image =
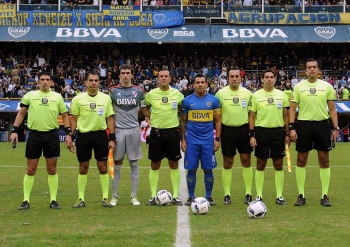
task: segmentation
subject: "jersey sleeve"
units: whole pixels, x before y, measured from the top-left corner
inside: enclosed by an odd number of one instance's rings
[[[327,101],[334,101],[335,99],[335,95],[336,93],[334,89],[330,84],[327,88]]]
[[[250,111],[255,112],[257,111],[257,106],[256,97],[253,93],[251,100],[251,104]]]
[[[23,96],[21,101],[21,105],[24,105],[29,106],[30,104],[30,97],[31,93],[28,93]]]
[[[148,105],[152,105],[152,95],[151,90],[150,92],[146,94],[145,99],[145,104]]]
[[[179,91],[178,92],[178,105],[181,105],[184,99],[184,95]]]
[[[288,95],[283,92],[283,103],[282,103],[284,108],[286,108],[290,106],[290,104],[289,100]]]
[[[188,109],[189,105],[188,103],[189,99],[188,101],[189,98],[187,97],[183,100],[182,105],[182,111],[181,109],[182,114],[188,114]]]
[[[64,101],[61,95],[59,93],[58,95],[59,102],[58,104],[59,112],[60,114],[65,113],[68,111]]]
[[[70,107],[70,113],[73,115],[78,116],[80,114],[79,109],[79,103],[77,99],[79,98],[75,97],[72,100]]]
[[[143,108],[147,106],[145,102],[145,95],[143,91],[141,90],[139,90],[139,91],[140,102],[139,100],[140,104],[139,102],[141,108]]]
[[[294,89],[292,93],[291,102],[294,102],[298,104],[300,100],[299,89],[299,85],[297,84]]]
[[[112,105],[112,102],[111,97],[108,97],[106,109],[106,117],[108,117],[114,115],[115,115]]]

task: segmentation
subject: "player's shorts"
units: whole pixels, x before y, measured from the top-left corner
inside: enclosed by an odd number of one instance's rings
[[[298,137],[296,145],[296,151],[301,152],[307,152],[314,149],[321,151],[328,151],[332,149],[331,140],[331,126],[328,120],[318,121],[304,121],[298,120],[296,127],[297,137]]]
[[[76,145],[76,154],[79,162],[85,162],[90,160],[92,156],[92,150],[94,150],[95,159],[98,161],[104,161],[108,159],[108,138],[107,133],[104,129],[100,131],[95,131],[84,133],[79,133],[77,134]]]
[[[204,170],[209,170],[214,169],[217,165],[216,159],[214,151],[214,141],[213,141],[209,143],[211,144],[196,144],[186,143],[186,152],[184,160],[184,168],[187,170],[194,170],[198,169],[199,163],[200,160],[201,164],[201,168]]]
[[[272,128],[256,127],[255,128],[255,137],[257,144],[257,145],[255,149],[255,156],[262,159],[269,159],[267,158],[278,159],[283,158],[285,155],[285,141],[286,133],[283,127]]]
[[[133,161],[142,158],[142,156],[140,144],[140,132],[139,127],[134,127],[136,128],[124,129],[117,128],[115,132],[116,134],[116,148],[114,151],[114,160],[118,161],[123,159],[126,153],[126,155],[129,161]]]
[[[236,151],[237,149],[239,153],[248,154],[252,152],[252,149],[249,142],[249,129],[248,124],[244,124],[244,125],[237,127],[225,126],[227,125],[222,125],[221,140],[221,148],[223,156],[228,157],[232,157],[236,155]]]
[[[148,158],[153,161],[161,161],[164,157],[168,159],[173,161],[177,161],[181,159],[180,144],[180,134],[179,130],[176,126],[175,128],[163,129],[159,129],[159,137],[158,137],[154,128],[151,129],[150,135],[148,155]]]
[[[60,157],[60,143],[59,136],[57,130],[53,130],[45,132],[42,132],[34,130],[30,130],[28,138],[26,145],[26,149],[25,154],[26,158],[31,159],[37,159],[41,157],[42,153],[45,158],[56,158]]]

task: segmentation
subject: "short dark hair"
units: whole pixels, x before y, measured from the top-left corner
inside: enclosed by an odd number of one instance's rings
[[[316,62],[317,63],[317,67],[319,67],[319,63],[318,60],[317,60],[313,58],[309,58],[309,60],[308,58],[305,64],[307,64],[309,62]]]
[[[99,74],[97,72],[93,71],[92,71],[88,73],[87,73],[85,81],[86,80],[88,79],[90,75],[97,75],[99,79]]]
[[[38,78],[40,79],[41,76],[46,75],[44,76],[49,76],[50,78],[50,80],[52,80],[52,76],[49,72],[45,71],[42,71],[38,73]]]
[[[131,65],[127,64],[124,64],[120,66],[119,69],[120,70],[131,70],[132,72],[133,67]]]
[[[204,74],[199,74],[199,73],[195,75],[194,80],[194,82],[196,78],[200,78],[204,77],[205,78],[205,82],[207,82],[207,80],[206,76],[202,75]]]
[[[268,73],[272,73],[274,76],[275,78],[276,76],[273,70],[269,69],[268,69],[264,71],[263,70],[261,77],[264,78],[265,74]]]

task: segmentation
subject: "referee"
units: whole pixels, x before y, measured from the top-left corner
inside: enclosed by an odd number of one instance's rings
[[[107,167],[108,152],[109,148],[115,149],[115,137],[114,118],[113,120],[114,113],[110,96],[99,91],[100,80],[98,73],[89,73],[85,82],[87,91],[73,98],[71,106],[71,112],[72,118],[71,125],[72,133],[73,135],[78,128],[78,132],[76,142],[76,152],[79,163],[78,188],[78,192],[79,196],[77,201],[73,206],[73,208],[78,208],[85,207],[85,190],[87,183],[87,175],[89,168],[89,162],[92,156],[92,150],[94,150],[95,157],[100,175],[100,181],[102,189],[102,206],[107,207],[112,207],[108,199],[109,185],[109,177]],[[111,134],[107,135],[106,131],[107,127]]]
[[[243,168],[243,176],[245,187],[245,204],[249,204],[252,200],[252,186],[253,174],[251,166],[251,155],[252,149],[249,142],[248,125],[248,108],[251,101],[252,93],[247,89],[240,86],[241,80],[240,71],[237,69],[231,69],[229,72],[229,81],[228,86],[218,91],[216,95],[220,102],[222,114],[222,123],[221,146],[224,162],[224,166],[222,172],[222,177],[224,192],[224,204],[231,204],[231,192],[230,192],[232,180],[232,169],[237,149],[240,156],[241,164]]]
[[[335,143],[339,134],[338,120],[334,101],[335,99],[335,92],[333,88],[328,82],[318,79],[317,76],[320,72],[318,65],[318,61],[314,59],[307,59],[306,66],[307,79],[300,82],[295,86],[291,103],[289,118],[289,122],[290,136],[292,141],[296,142],[297,159],[296,176],[297,184],[299,195],[297,200],[294,206],[302,206],[306,204],[305,194],[304,192],[306,171],[305,170],[309,151],[316,148],[320,169],[320,176],[322,187],[322,192],[320,202],[321,206],[329,207],[332,205],[329,201],[328,192],[330,180],[330,175],[329,152],[332,148],[330,131],[333,130],[332,137]],[[298,106],[298,120],[297,124],[295,123],[296,109]],[[333,129],[332,129],[328,119],[331,118]]]
[[[175,205],[182,205],[183,203],[179,197],[180,177],[180,171],[178,167],[178,160],[181,159],[180,144],[179,122],[178,115],[184,96],[180,91],[169,86],[171,79],[170,72],[167,70],[161,70],[158,74],[158,79],[159,87],[150,91],[145,97],[145,101],[148,108],[152,107],[150,117],[151,127],[149,147],[149,155],[148,157],[151,161],[151,168],[149,174],[149,179],[151,191],[151,197],[147,204],[151,206],[156,205],[155,200],[159,178],[159,170],[161,163],[161,161],[164,157],[168,159],[169,166],[171,170],[171,178],[173,189],[173,199],[172,203]]]
[[[288,133],[288,108],[290,104],[287,95],[282,91],[275,88],[276,76],[272,70],[265,70],[262,75],[263,88],[254,93],[252,97],[252,102],[251,111],[249,117],[249,129],[250,143],[251,147],[255,147],[255,155],[257,158],[257,164],[255,176],[256,189],[257,195],[256,200],[262,200],[263,187],[264,181],[264,170],[265,170],[268,158],[272,158],[273,164],[275,171],[275,183],[277,198],[275,202],[278,205],[286,205],[284,198],[282,195],[284,182],[283,162],[283,158],[285,155],[285,143],[289,145],[290,141]]]
[[[74,152],[71,135],[70,137],[70,128],[69,119],[66,106],[61,95],[51,91],[50,85],[51,83],[51,77],[48,72],[44,71],[38,74],[39,82],[39,90],[29,92],[23,96],[20,106],[21,107],[16,117],[11,133],[11,144],[18,142],[18,130],[28,111],[28,116],[27,125],[30,131],[26,146],[25,155],[27,159],[27,170],[23,182],[24,199],[18,210],[25,210],[30,208],[30,196],[32,188],[34,184],[34,179],[37,169],[39,160],[42,154],[46,159],[46,164],[48,175],[48,183],[51,197],[50,208],[55,209],[62,209],[56,199],[58,187],[58,176],[56,172],[57,158],[60,157],[60,141],[57,131],[59,127],[57,119],[60,114],[62,116],[64,125],[67,133],[66,142],[67,149]]]

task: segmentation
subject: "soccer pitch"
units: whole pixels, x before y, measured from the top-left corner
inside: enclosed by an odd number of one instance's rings
[[[296,155],[293,144],[290,149],[293,169],[291,175],[287,171],[285,161],[285,175],[284,196],[288,206],[275,205],[274,173],[270,159],[266,169],[263,199],[267,207],[267,216],[263,219],[252,219],[248,218],[244,201],[245,192],[239,158],[235,160],[232,183],[232,205],[226,205],[222,203],[224,197],[221,178],[222,154],[217,152],[218,166],[214,171],[215,179],[213,197],[218,204],[210,209],[208,215],[193,215],[190,208],[171,206],[162,207],[145,205],[150,196],[148,177],[150,163],[147,159],[147,148],[143,145],[144,158],[140,162],[140,179],[138,196],[142,206],[133,206],[129,204],[130,190],[130,170],[127,160],[123,165],[119,194],[119,204],[113,208],[105,208],[101,206],[102,195],[98,173],[95,162],[91,162],[86,191],[86,208],[73,209],[72,205],[77,199],[77,185],[78,165],[75,155],[68,152],[62,143],[61,157],[58,163],[59,189],[57,198],[62,210],[53,210],[49,208],[49,196],[46,171],[43,158],[41,158],[31,196],[31,209],[23,211],[17,210],[23,200],[22,183],[26,167],[24,155],[25,143],[19,143],[16,149],[12,150],[10,143],[0,143],[0,171],[1,177],[0,200],[0,246],[199,246],[350,246],[350,230],[349,218],[345,210],[350,203],[348,192],[348,179],[350,168],[348,153],[350,143],[337,143],[335,150],[330,152],[331,180],[329,195],[332,207],[328,208],[320,206],[321,190],[318,165],[315,151],[310,152],[306,175],[305,197],[308,205],[299,208],[293,205],[298,195],[295,176]],[[165,159],[162,164],[158,189],[166,189],[172,192],[169,169]],[[204,196],[203,172],[198,170],[196,196]],[[179,194],[184,203],[187,199],[187,191],[183,191]],[[253,181],[253,197],[255,197],[255,185]],[[252,162],[254,168],[256,160],[254,156]]]

